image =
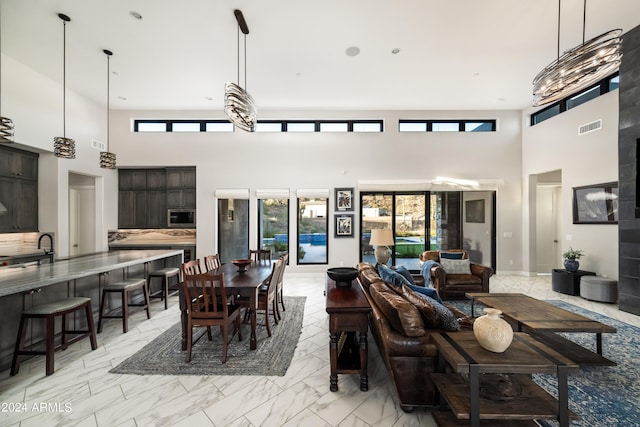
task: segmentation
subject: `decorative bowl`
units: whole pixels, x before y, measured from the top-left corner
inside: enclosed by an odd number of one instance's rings
[[[252,263],[252,260],[248,259],[234,259],[236,260],[232,260],[232,265],[233,264],[238,267],[238,272],[244,272],[246,271],[246,267]]]
[[[352,282],[358,275],[358,271],[356,268],[348,267],[336,267],[327,269],[327,273],[330,278],[336,282],[336,286],[341,287],[350,287]]]

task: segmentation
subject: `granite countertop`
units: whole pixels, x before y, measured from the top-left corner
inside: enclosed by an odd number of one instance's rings
[[[97,274],[164,258],[182,255],[182,250],[159,249],[157,250],[138,250],[112,251],[83,256],[66,260],[59,260],[52,264],[47,263],[40,265],[35,265],[18,268],[0,268],[0,297],[23,292]]]
[[[109,247],[121,247],[144,246],[195,246],[196,244],[195,240],[187,240],[165,239],[140,239],[130,240],[124,239],[126,240],[120,241],[109,242]]]

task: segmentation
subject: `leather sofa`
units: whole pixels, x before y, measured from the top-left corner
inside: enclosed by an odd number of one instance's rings
[[[379,292],[373,289],[394,288],[382,280],[374,266],[363,262],[358,265],[360,283],[364,290],[372,309],[369,320],[371,332],[379,349],[396,392],[401,409],[406,412],[412,412],[416,406],[423,406],[432,407],[436,405],[436,390],[430,375],[435,371],[438,357],[438,352],[431,339],[431,334],[437,332],[443,332],[443,329],[425,329],[424,335],[414,334],[410,336],[398,331],[398,326],[394,326],[395,315],[389,315],[388,309],[377,303],[378,298],[374,294]],[[472,321],[460,311],[445,303],[456,318],[462,329],[471,329]],[[406,322],[412,315],[401,308],[396,313]]]
[[[469,262],[470,274],[447,274],[444,268],[439,265],[432,266],[430,270],[433,287],[438,290],[439,295],[443,300],[459,298],[465,298],[465,293],[470,292],[489,292],[489,279],[494,273],[493,268]],[[429,261],[441,262],[439,251],[425,251],[420,256],[420,261],[424,262]],[[468,253],[464,250],[456,249],[446,251],[450,253],[462,253],[462,260],[469,260]]]

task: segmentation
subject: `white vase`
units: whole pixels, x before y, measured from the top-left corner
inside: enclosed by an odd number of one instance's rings
[[[473,327],[474,334],[479,344],[487,350],[497,353],[502,353],[509,347],[513,339],[513,331],[510,325],[500,316],[503,313],[499,310],[491,308],[485,308],[484,311],[486,314],[477,318],[474,322]]]

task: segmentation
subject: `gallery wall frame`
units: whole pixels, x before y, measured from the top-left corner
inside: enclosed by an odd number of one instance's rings
[[[573,224],[617,224],[619,216],[618,182],[608,182],[606,183],[573,187]]]
[[[354,209],[353,200],[354,202],[354,188],[335,188],[335,211],[353,211]]]
[[[349,238],[354,237],[354,214],[335,214],[334,217],[335,221],[334,228],[334,236],[337,238]]]
[[[476,200],[471,200],[465,201],[465,222],[470,223],[485,223],[485,199],[478,199]]]

